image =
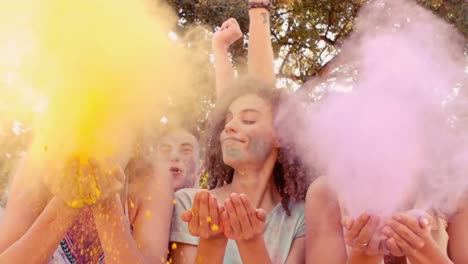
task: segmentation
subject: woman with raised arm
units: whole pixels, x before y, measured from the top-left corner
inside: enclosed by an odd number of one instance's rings
[[[184,189],[177,192],[170,238],[172,245],[172,259],[176,264],[185,263],[303,263],[305,259],[304,245],[305,239],[304,199],[308,183],[306,175],[291,149],[281,145],[276,136],[273,122],[280,100],[281,91],[263,83],[250,79],[245,79],[229,89],[229,93],[218,103],[207,138],[205,165],[208,178],[209,190]]]
[[[271,4],[270,0],[262,2],[258,0],[249,0],[249,18],[250,22],[249,27],[248,56],[248,72],[250,76],[255,76],[257,79],[273,85],[275,81],[274,66],[274,58],[271,40],[270,25],[270,14]],[[233,17],[224,22],[219,31],[214,33],[212,44],[213,50],[215,68],[216,84],[216,93],[218,98],[228,88],[234,79],[234,71],[229,58],[228,48],[235,42],[240,39],[243,35],[238,23]]]
[[[328,183],[326,177],[321,177],[311,184],[308,191],[306,205],[307,233],[307,263],[313,264],[318,263],[341,264],[345,263],[368,264],[395,264],[400,263],[423,264],[429,263],[433,264],[468,263],[468,253],[466,246],[468,239],[468,199],[461,203],[458,211],[449,217],[439,212],[431,211],[421,214],[411,213],[411,209],[417,208],[417,198],[413,197],[416,202],[403,208],[401,213],[395,214],[389,219],[381,219],[377,216],[365,213],[355,219],[351,219]]]

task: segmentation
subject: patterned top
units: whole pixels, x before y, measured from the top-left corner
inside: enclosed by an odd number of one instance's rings
[[[101,264],[105,263],[105,256],[101,245],[91,209],[84,209],[83,212],[68,231],[56,249],[49,262],[49,264]],[[128,196],[129,180],[127,176],[124,188],[124,213],[129,221],[128,206]],[[132,227],[130,224],[130,228],[132,232]]]
[[[94,223],[94,219],[91,210],[86,209],[80,217],[80,218],[75,221],[72,226],[67,232],[65,236],[58,246],[48,264],[74,264],[91,263],[100,264],[105,263],[104,253],[100,243],[97,230]]]

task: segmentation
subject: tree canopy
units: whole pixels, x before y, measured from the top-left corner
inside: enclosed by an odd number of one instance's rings
[[[340,47],[353,30],[354,23],[359,11],[369,0],[351,0],[347,1],[339,0],[273,0],[274,9],[271,15],[271,31],[274,54],[278,63],[276,74],[278,78],[287,80],[283,86],[287,87],[289,82],[300,85],[312,77],[326,73],[327,66],[340,51]],[[210,34],[228,18],[233,17],[237,19],[243,32],[248,32],[248,25],[247,0],[166,0],[174,9],[179,17],[179,21],[176,33],[189,43],[194,38],[205,39],[205,43],[197,41],[205,51],[205,58],[200,61],[194,61],[195,65],[201,65],[199,79],[195,81],[192,91],[186,94],[184,98],[172,98],[167,105],[167,115],[171,120],[171,112],[181,112],[188,116],[198,129],[202,131],[207,119],[207,114],[214,106],[214,78],[212,68],[205,66],[210,64]],[[15,120],[3,120],[0,124],[0,197],[8,175],[14,166],[12,165],[26,148],[27,143],[31,133],[27,128],[29,124],[25,123],[21,133],[14,130]],[[468,2],[464,0],[407,0],[414,1],[428,9],[454,26],[465,37],[465,43],[468,38]],[[236,69],[240,71],[245,68],[247,53],[247,34],[245,39],[235,44],[231,49],[232,58]],[[191,31],[194,27],[201,25],[208,30]],[[201,47],[195,47],[198,51]]]

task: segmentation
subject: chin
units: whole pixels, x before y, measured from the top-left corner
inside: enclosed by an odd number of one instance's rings
[[[234,169],[237,167],[239,167],[242,163],[242,161],[238,159],[230,157],[227,157],[223,155],[223,162],[230,167]]]
[[[186,179],[185,177],[181,179],[174,180],[174,192],[175,192],[181,189],[188,188],[193,188],[195,183],[196,182],[187,180]]]
[[[178,190],[186,188],[183,183],[174,182],[174,192],[178,191]]]

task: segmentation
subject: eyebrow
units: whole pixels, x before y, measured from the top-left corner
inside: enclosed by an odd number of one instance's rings
[[[260,111],[255,109],[252,109],[248,108],[250,109],[245,109],[240,112],[242,113],[247,112],[251,112],[260,113]]]
[[[180,145],[183,147],[188,147],[186,146],[190,147],[194,148],[194,147],[191,143],[185,142]]]
[[[248,109],[244,109],[240,111],[240,113],[251,112],[257,113],[261,113],[260,111],[252,108],[246,108]],[[232,111],[228,111],[226,115],[229,114],[233,115],[232,114]]]

